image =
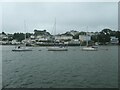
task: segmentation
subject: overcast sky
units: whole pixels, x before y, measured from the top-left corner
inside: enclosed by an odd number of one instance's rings
[[[59,33],[63,33],[67,31],[73,30],[80,31],[100,31],[105,28],[109,28],[113,30],[117,30],[118,26],[118,3],[116,2],[74,2],[59,2],[61,3],[55,2],[50,2],[52,3],[44,2],[33,2],[35,3],[29,2],[21,2],[17,3],[13,2],[15,3],[4,3],[2,7],[2,31],[9,33],[20,32],[33,32],[35,28],[36,29],[41,29],[39,30],[45,29],[51,33],[53,33],[53,27],[56,17],[56,28],[57,26],[56,32]],[[24,30],[24,19],[26,22],[26,30]],[[87,28],[88,26],[88,30]]]

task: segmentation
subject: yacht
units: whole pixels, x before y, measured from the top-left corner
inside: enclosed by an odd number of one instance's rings
[[[97,51],[97,48],[96,48],[90,46],[82,48],[83,51]]]
[[[86,47],[83,47],[82,50],[85,51],[97,51],[98,49],[97,45],[96,47],[94,46],[89,46],[88,44],[88,40],[86,40]],[[87,33],[86,36],[88,35]]]
[[[25,47],[18,46],[16,47],[11,51],[32,51],[32,49]]]
[[[56,46],[55,43],[56,42],[55,38],[55,34],[54,35],[54,46],[52,47],[47,48],[49,52],[50,51],[68,51],[67,47],[61,46]],[[56,33],[56,18],[55,20],[55,24],[54,25],[55,31]]]
[[[54,47],[50,47],[49,46],[48,51],[68,51],[68,49],[64,47],[55,46]]]
[[[23,46],[20,45],[15,47],[12,51],[32,51],[32,49],[27,47],[26,46],[26,33],[25,36],[25,41]],[[24,30],[26,28],[25,21],[24,22]]]

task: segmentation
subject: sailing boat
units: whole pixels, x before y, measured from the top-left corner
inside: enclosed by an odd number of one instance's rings
[[[27,47],[26,46],[26,33],[25,35],[25,39],[24,46],[22,46],[20,45],[15,47],[12,51],[31,51],[33,50]],[[24,29],[26,29],[25,20],[24,22]]]
[[[12,51],[32,51],[32,49],[25,47],[27,46],[23,47],[19,45],[20,46],[15,47]]]
[[[56,41],[55,38],[55,34],[54,37],[54,46],[53,47],[49,47],[48,50],[49,51],[67,51],[69,50],[65,47],[61,46],[57,46],[55,45]],[[55,18],[54,30],[55,28],[54,35],[56,31],[56,20]]]
[[[88,43],[88,34],[86,32],[86,44],[87,42],[86,47],[82,48],[83,51],[97,51],[97,48],[92,47],[94,46],[89,46]]]

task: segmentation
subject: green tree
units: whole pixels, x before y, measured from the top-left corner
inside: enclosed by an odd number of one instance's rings
[[[8,34],[8,40],[11,41],[13,40],[13,34]]]
[[[77,34],[73,36],[73,39],[79,39],[79,33],[77,33]]]
[[[35,28],[34,33],[35,36],[40,35],[52,35],[48,32],[45,31],[47,30],[36,30]]]
[[[97,42],[98,42],[98,35],[92,35],[91,38],[92,41]]]
[[[83,31],[78,34],[80,35],[86,35],[86,32],[83,32]]]
[[[4,35],[6,35],[6,33],[4,32],[1,33]]]
[[[30,33],[26,33],[26,38],[31,38],[29,37],[34,34]]]
[[[103,29],[98,36],[98,41],[104,44],[107,42],[110,42],[110,33],[113,31],[109,29]]]
[[[13,39],[15,39],[19,41],[23,41],[21,40],[25,39],[25,34],[21,33],[14,33],[13,35]]]

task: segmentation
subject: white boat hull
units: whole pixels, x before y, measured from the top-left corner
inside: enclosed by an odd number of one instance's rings
[[[89,47],[85,47],[81,49],[84,51],[97,51],[97,48]]]
[[[11,51],[32,51],[32,49],[26,48],[18,48],[20,49],[16,48]]]
[[[67,51],[69,49],[62,47],[51,47],[47,49],[49,50],[47,51]]]
[[[98,48],[98,46],[92,46],[92,48]]]

